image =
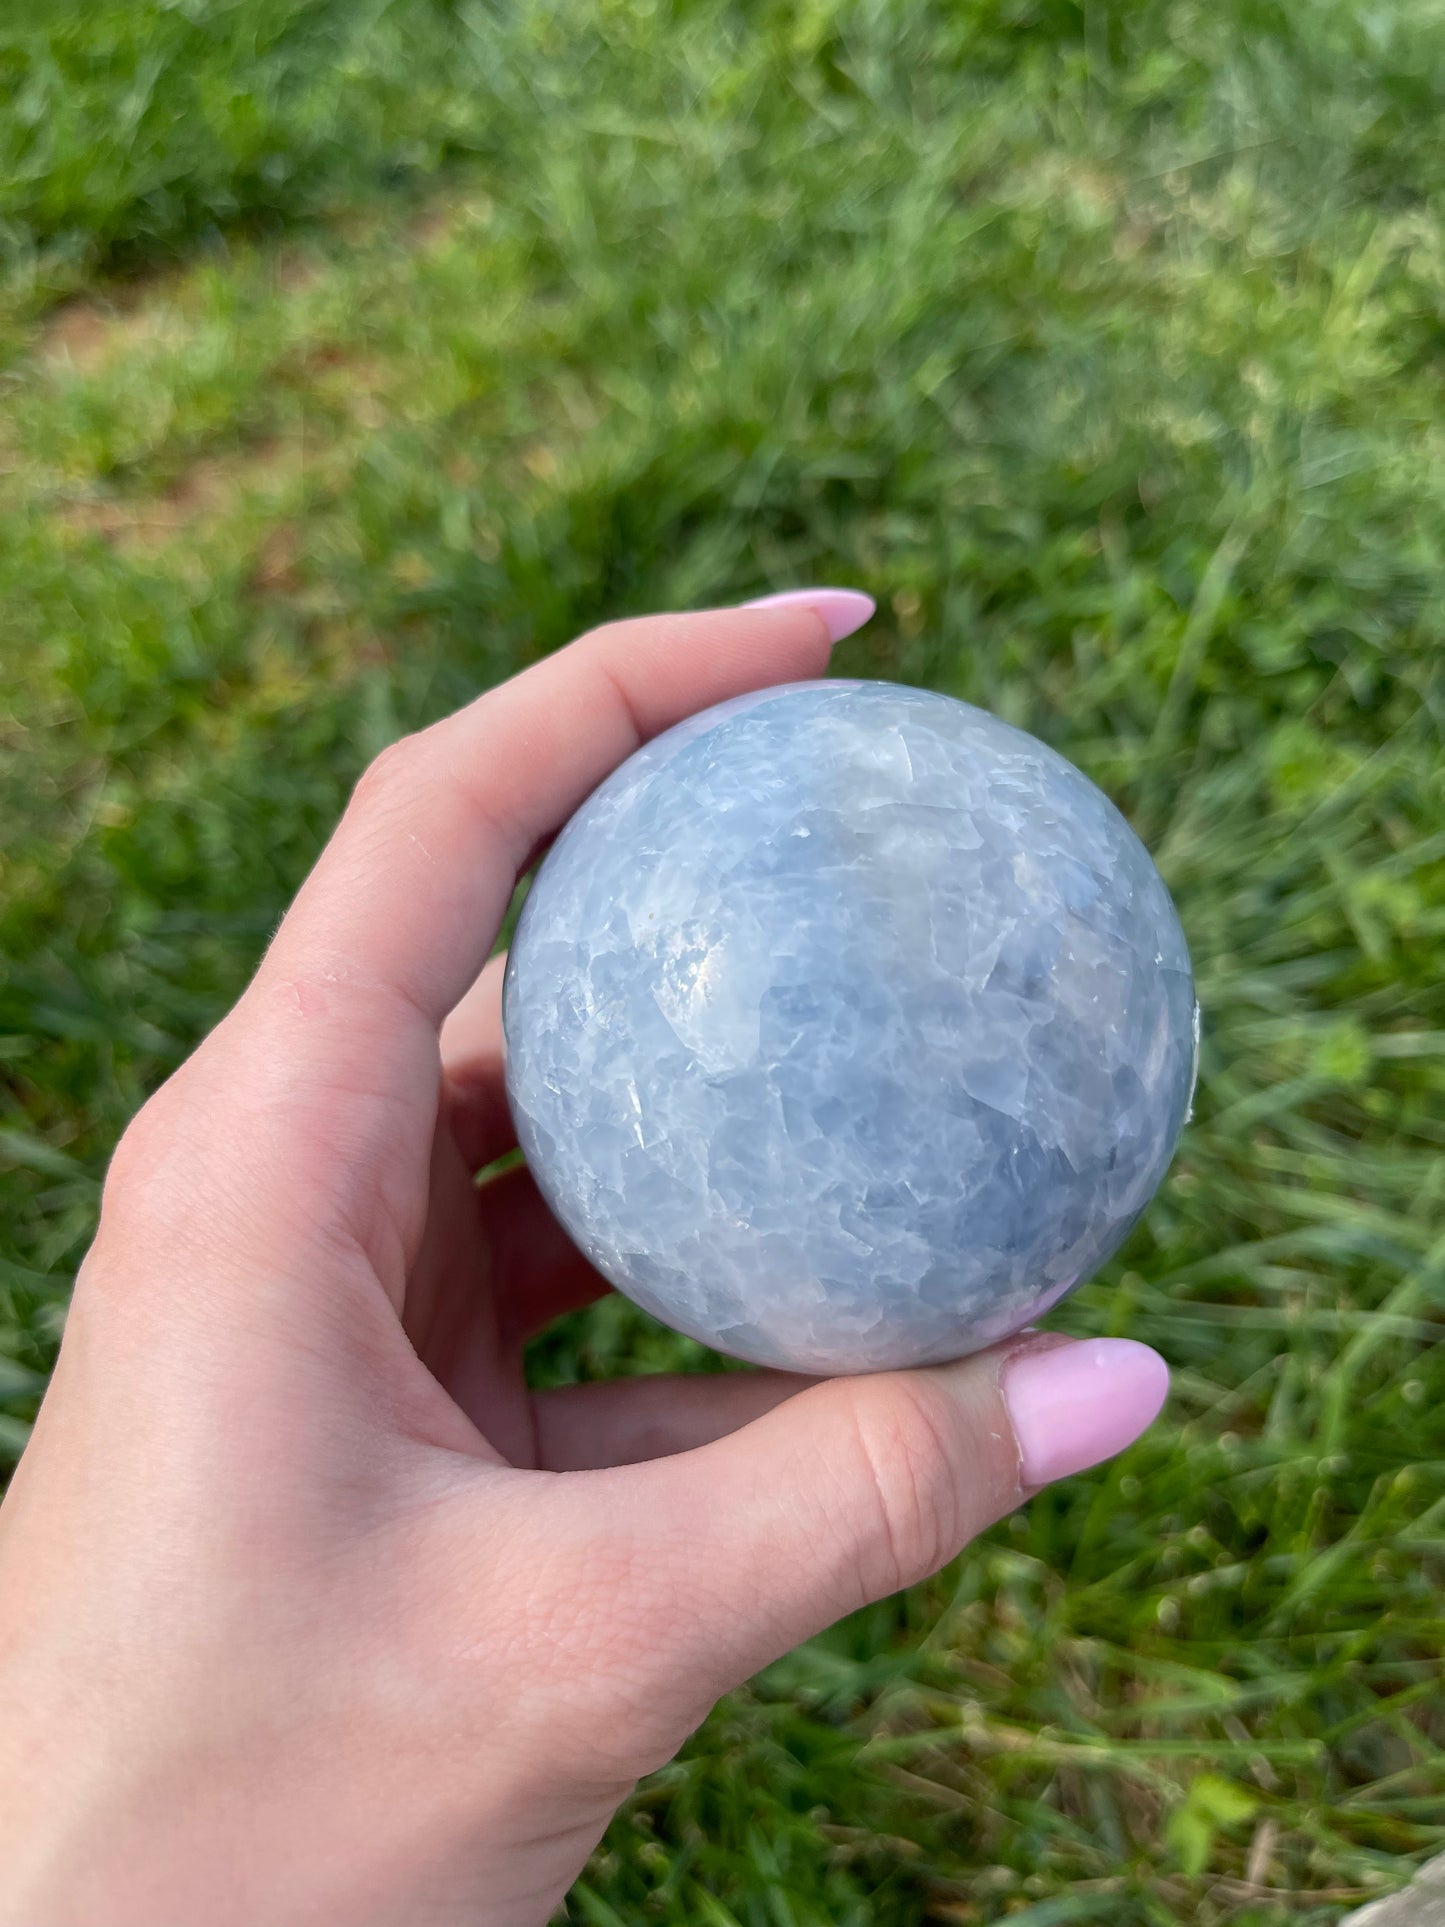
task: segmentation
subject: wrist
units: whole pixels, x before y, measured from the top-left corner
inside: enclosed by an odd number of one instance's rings
[[[75,1759],[69,1771],[32,1772],[8,1758],[0,1762],[0,1863],[6,1870],[0,1901],[0,1927],[192,1927],[255,1927],[256,1922],[326,1922],[328,1927],[476,1927],[546,1927],[628,1789],[620,1787],[579,1800],[509,1785],[459,1804],[442,1761],[430,1786],[388,1784],[389,1763],[355,1762],[344,1814],[324,1786],[282,1788],[260,1768],[229,1773],[198,1757],[188,1772],[127,1779],[124,1792],[114,1772]],[[357,1798],[368,1781],[372,1802]]]

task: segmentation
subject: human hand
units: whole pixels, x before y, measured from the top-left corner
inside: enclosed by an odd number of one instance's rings
[[[553,829],[638,742],[694,710],[750,688],[822,673],[831,641],[865,617],[865,599],[816,590],[779,603],[622,623],[601,629],[377,759],[235,1009],[142,1109],[117,1148],[51,1389],[0,1519],[0,1921],[15,1927],[322,1927],[540,1927],[635,1780],[670,1757],[719,1694],[841,1614],[927,1575],[1039,1485],[1115,1452],[1152,1421],[1166,1389],[1163,1362],[1141,1345],[1031,1335],[949,1368],[816,1383],[768,1373],[641,1379],[529,1395],[519,1362],[529,1333],[606,1288],[559,1233],[522,1169],[476,1186],[472,1173],[512,1144],[501,1080],[498,961],[484,966],[518,874]]]

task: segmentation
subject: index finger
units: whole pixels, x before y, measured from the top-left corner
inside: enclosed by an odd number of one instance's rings
[[[459,711],[388,748],[370,767],[226,1028],[245,1044],[238,1074],[263,1079],[273,1144],[292,1096],[302,1126],[293,1153],[311,1166],[318,1149],[345,1153],[352,1189],[373,1184],[395,1197],[398,1184],[423,1182],[437,1100],[440,1024],[472,982],[493,945],[519,871],[542,839],[559,825],[607,773],[648,738],[701,708],[749,690],[822,673],[833,642],[872,614],[871,599],[851,592],[817,591],[783,602],[623,621],[595,630]]]

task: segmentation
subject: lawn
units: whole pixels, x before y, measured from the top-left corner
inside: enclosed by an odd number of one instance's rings
[[[1445,1218],[1445,13],[1403,0],[955,0],[602,0],[586,11],[533,0],[60,0],[0,25],[0,1445],[22,1448],[123,1122],[235,997],[368,757],[599,618],[827,581],[867,586],[882,606],[842,666],[961,694],[1035,730],[1102,783],[1157,852],[1192,942],[1205,1021],[1198,1107],[1171,1177],[1118,1261],[1055,1316],[1064,1329],[1146,1338],[1175,1368],[1166,1420],[1117,1463],[1045,1493],[934,1582],[853,1619],[739,1692],[623,1812],[568,1904],[573,1923],[782,1927],[1332,1922],[1445,1842]],[[705,1358],[614,1300],[549,1333],[534,1368],[551,1381]]]

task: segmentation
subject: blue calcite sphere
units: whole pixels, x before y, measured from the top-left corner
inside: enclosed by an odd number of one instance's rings
[[[1187,947],[1169,895],[1146,850],[1105,795],[1056,752],[986,713],[941,695],[884,683],[829,681],[770,688],[696,715],[643,748],[607,779],[563,829],[523,907],[506,974],[503,1015],[509,1095],[521,1143],[540,1189],[576,1244],[613,1284],[669,1325],[741,1358],[818,1374],[944,1361],[983,1346],[1029,1322],[1088,1277],[1118,1246],[1162,1179],[1191,1102],[1198,1021]]]

